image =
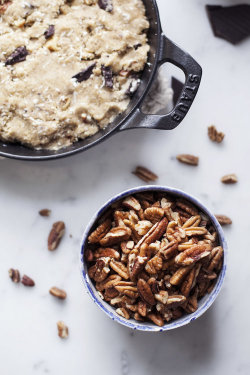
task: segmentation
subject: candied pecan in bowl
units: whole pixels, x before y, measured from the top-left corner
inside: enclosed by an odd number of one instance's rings
[[[112,306],[115,312],[126,320],[133,319],[140,322],[150,322],[160,327],[186,314],[193,314],[199,307],[199,302],[201,298],[211,292],[216,284],[222,268],[224,256],[223,249],[219,242],[216,230],[213,226],[209,217],[191,202],[163,192],[153,191],[133,195],[129,195],[113,204],[108,210],[108,215],[103,215],[88,234],[88,238],[85,250],[85,259],[88,269],[88,274],[96,289],[101,295],[103,300]]]

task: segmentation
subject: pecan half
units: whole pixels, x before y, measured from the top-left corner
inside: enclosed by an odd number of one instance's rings
[[[226,135],[222,132],[219,132],[216,128],[216,127],[212,125],[208,127],[208,137],[214,142],[221,143],[223,140],[225,136]]]
[[[53,224],[52,228],[48,237],[48,250],[52,251],[56,249],[58,246],[65,232],[65,225],[63,221],[58,221]]]
[[[96,284],[96,288],[98,291],[102,291],[109,288],[113,287],[122,279],[121,276],[117,275],[109,275],[104,281],[97,283]]]
[[[150,275],[154,275],[156,274],[161,270],[163,265],[163,261],[161,257],[157,255],[155,256],[147,262],[146,267],[145,265],[145,269]]]
[[[62,321],[58,321],[57,324],[58,331],[58,335],[59,337],[64,339],[68,337],[69,332],[68,328],[64,322]]]
[[[152,232],[145,240],[146,245],[147,244],[150,244],[158,240],[162,237],[166,230],[168,224],[168,220],[164,217],[156,226],[154,230]]]
[[[207,268],[208,271],[211,272],[215,269],[217,268],[220,263],[223,256],[223,250],[221,246],[219,246],[215,248],[211,251],[211,254],[212,258],[208,267]]]
[[[139,301],[138,306],[138,312],[142,317],[146,317],[147,313],[147,306],[145,302],[143,301]]]
[[[140,296],[146,303],[150,305],[154,305],[156,302],[156,301],[150,287],[146,281],[142,279],[139,279],[137,283],[137,288]]]
[[[113,259],[110,262],[110,267],[119,275],[126,280],[129,278],[128,271],[126,266],[120,262],[117,261]]]
[[[187,165],[197,166],[199,163],[199,158],[196,156],[188,154],[181,154],[177,155],[176,159],[182,163],[189,164]]]
[[[39,215],[45,217],[49,217],[51,213],[51,210],[47,209],[42,209],[39,211]]]
[[[225,184],[233,184],[238,182],[238,179],[236,175],[234,174],[230,174],[226,175],[221,178],[221,182]]]
[[[35,286],[35,284],[34,280],[27,276],[28,275],[23,275],[22,279],[21,280],[22,284],[25,286],[31,287]]]
[[[58,298],[59,299],[64,299],[62,300],[66,299],[67,295],[65,291],[56,287],[52,287],[49,291],[49,293],[53,296]]]
[[[184,251],[175,257],[175,262],[178,264],[183,266],[187,266],[195,263],[201,259],[206,257],[210,255],[211,247],[212,246],[208,245],[204,244],[205,245],[195,245],[193,246],[189,249]]]
[[[158,326],[162,327],[164,325],[164,321],[160,314],[157,314],[151,313],[146,316],[154,323]]]
[[[173,285],[179,285],[185,277],[188,274],[192,267],[192,264],[191,266],[187,266],[181,267],[174,273],[170,279],[170,283]]]
[[[13,268],[9,269],[9,276],[14,283],[19,283],[20,281],[20,274],[18,270],[16,269],[11,269]]]
[[[160,252],[163,256],[165,260],[169,260],[170,259],[177,254],[178,246],[179,245],[178,241],[174,240],[172,241],[162,248],[161,247]]]
[[[111,220],[109,219],[107,219],[102,223],[89,235],[88,240],[91,243],[98,243],[109,231],[111,227]]]
[[[228,216],[224,215],[215,215],[215,216],[220,224],[220,225],[224,226],[225,225],[231,225],[232,223],[232,221]]]
[[[142,180],[146,182],[156,181],[158,178],[158,176],[154,173],[148,169],[144,167],[140,166],[137,166],[135,170],[132,173]]]
[[[102,259],[98,259],[95,264],[91,267],[90,267],[88,271],[90,278],[94,279],[96,282],[100,282],[104,281],[107,277],[110,271],[109,267],[108,266],[108,261],[106,261]]]
[[[128,240],[131,234],[131,232],[130,228],[124,227],[116,227],[114,228],[113,228],[99,241],[102,246],[111,246],[122,242]]]
[[[138,276],[143,270],[147,261],[147,257],[145,257],[137,256],[134,261],[133,265],[130,272],[129,271],[130,277],[130,278],[132,281],[136,281]]]
[[[115,258],[113,259],[119,260],[120,258],[120,253],[114,249],[112,248],[98,248],[93,254],[95,259],[100,259],[98,258],[106,257]]]
[[[168,297],[167,303],[166,303],[168,308],[175,308],[179,306],[180,306],[185,303],[186,299],[186,297],[182,295],[173,295]]]
[[[133,210],[138,211],[141,209],[141,206],[139,202],[135,197],[131,196],[128,197],[127,197],[123,200],[122,204],[123,206]]]
[[[146,220],[148,220],[154,224],[158,222],[163,218],[164,214],[164,210],[162,208],[154,207],[148,207],[144,212],[144,216]]]

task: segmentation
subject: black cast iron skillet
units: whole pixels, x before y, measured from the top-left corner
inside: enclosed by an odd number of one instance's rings
[[[190,108],[198,90],[202,73],[201,67],[190,55],[182,50],[164,35],[162,32],[156,0],[143,0],[146,8],[146,12],[150,23],[150,27],[148,35],[150,47],[149,59],[142,75],[142,81],[137,91],[133,97],[127,110],[120,115],[105,129],[100,131],[95,135],[80,141],[66,148],[61,149],[57,151],[39,150],[33,150],[19,144],[4,143],[0,141],[0,155],[6,157],[25,160],[44,160],[55,159],[72,155],[80,151],[84,151],[102,141],[109,136],[123,130],[135,128],[142,128],[171,130],[178,126],[185,116]],[[155,77],[158,68],[165,62],[169,62],[177,66],[185,73],[186,81],[181,95],[174,109],[169,113],[165,115],[151,115],[142,113],[141,109],[143,101]]]

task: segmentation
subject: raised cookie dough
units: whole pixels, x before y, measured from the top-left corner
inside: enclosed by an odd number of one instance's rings
[[[138,81],[137,73],[144,69],[149,49],[146,32],[149,26],[142,0],[34,0],[26,1],[20,0],[6,1],[0,0],[0,138],[5,141],[19,142],[33,148],[59,149],[91,135],[106,127],[116,116],[127,108],[132,92],[136,89]]]

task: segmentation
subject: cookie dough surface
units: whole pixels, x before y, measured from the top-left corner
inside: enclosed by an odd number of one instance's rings
[[[144,69],[149,48],[146,34],[149,24],[145,16],[144,6],[141,0],[75,0],[71,1],[61,0],[36,0],[26,1],[20,0],[6,1],[0,0],[0,78],[1,82],[0,93],[0,138],[5,141],[20,142],[30,147],[37,148],[57,149],[94,134],[113,120],[116,116],[127,108],[130,100],[129,94],[136,88],[138,81],[136,74]],[[108,3],[106,10],[99,6]]]

